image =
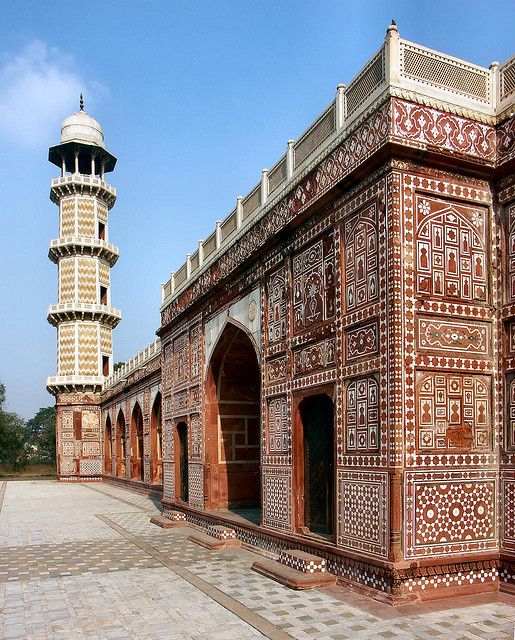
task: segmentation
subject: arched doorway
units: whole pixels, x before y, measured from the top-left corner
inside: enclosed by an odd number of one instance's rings
[[[151,429],[151,482],[153,483],[162,484],[162,410],[161,406],[162,400],[160,391],[158,392],[154,401],[151,413],[151,421],[150,425]]]
[[[107,475],[112,475],[112,429],[110,416],[108,415],[105,423],[104,434],[104,473]]]
[[[304,398],[300,404],[299,409],[302,428],[302,451],[301,476],[303,480],[299,488],[303,493],[303,508],[302,525],[311,532],[326,535],[332,535],[334,530],[334,487],[335,483],[334,468],[334,409],[333,402],[327,394],[320,394]]]
[[[143,480],[143,419],[141,409],[139,403],[136,402],[132,413],[131,424],[131,479]]]
[[[125,477],[125,417],[122,411],[120,410],[117,417],[115,432],[116,463],[116,477]]]
[[[176,426],[175,440],[174,447],[175,451],[176,473],[176,485],[175,492],[181,501],[188,502],[189,498],[188,460],[188,428],[186,422],[179,422]]]
[[[244,330],[229,322],[223,331],[211,357],[207,378],[206,423],[206,447],[208,483],[207,508],[259,508],[261,503],[260,472],[260,372],[254,344]]]

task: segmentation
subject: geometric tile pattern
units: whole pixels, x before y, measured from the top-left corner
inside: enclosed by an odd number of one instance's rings
[[[78,324],[78,343],[79,375],[94,376],[99,375],[98,346],[98,325],[95,323],[88,323],[82,322]]]
[[[75,272],[76,262],[75,258],[61,258],[59,261],[59,271],[58,275],[59,289],[59,303],[62,303],[74,301],[75,297]]]
[[[338,545],[344,547],[384,557],[388,555],[388,474],[384,472],[367,471],[359,472],[338,470]]]
[[[423,450],[437,449],[478,450],[491,450],[491,399],[490,378],[485,376],[458,374],[441,374],[418,372],[417,376],[418,396],[418,449]]]
[[[58,375],[71,375],[75,374],[75,346],[76,342],[75,335],[76,327],[75,323],[63,323],[58,326]]]
[[[97,267],[98,260],[94,258],[78,258],[78,301],[81,302],[94,304],[98,302]]]
[[[87,236],[92,237],[96,236],[95,223],[94,206],[95,202],[95,198],[78,198],[77,207],[77,216],[78,236]]]
[[[495,478],[485,472],[468,471],[415,472],[406,474],[407,521],[406,536],[406,557],[425,556],[437,553],[442,554],[464,553],[469,551],[491,549],[497,546],[496,533],[496,519],[497,507],[496,500],[497,484]]]
[[[285,473],[286,469],[282,468],[267,467],[263,467],[262,476],[262,484],[263,498],[262,505],[263,513],[262,517],[264,526],[268,526],[276,529],[291,530],[291,504],[290,500],[291,484],[291,474]]]
[[[63,198],[60,203],[60,237],[67,237],[75,235],[75,198],[71,197],[69,198]]]

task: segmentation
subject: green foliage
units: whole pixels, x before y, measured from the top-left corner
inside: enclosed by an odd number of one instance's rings
[[[123,365],[124,367],[125,362],[115,362],[113,366],[113,371],[115,372],[121,368]]]
[[[55,413],[55,407],[41,408],[32,419],[26,422],[17,414],[5,411],[3,407],[6,399],[6,386],[0,383],[0,463],[6,464],[15,472],[23,469],[30,463],[38,463],[55,464],[56,454]]]
[[[55,405],[51,407],[40,408],[33,418],[27,422],[28,442],[31,448],[31,461],[42,463],[54,464],[56,460],[56,431],[55,427],[56,417]]]
[[[27,445],[28,435],[26,425],[23,419],[15,413],[7,412],[2,409],[0,411],[0,462],[6,463],[10,465],[13,471],[17,471],[24,468],[28,461],[28,453],[29,449]],[[5,400],[5,387],[2,386],[3,397]]]

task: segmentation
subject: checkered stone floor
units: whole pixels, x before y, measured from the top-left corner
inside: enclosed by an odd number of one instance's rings
[[[8,482],[0,518],[0,638],[39,640],[203,639],[230,640],[268,637],[274,640],[303,639],[323,640],[403,638],[407,639],[512,640],[515,617],[512,598],[481,596],[436,603],[412,605],[395,608],[375,602],[341,587],[305,592],[295,592],[249,570],[257,555],[243,548],[211,552],[186,540],[192,528],[161,529],[150,524],[149,518],[159,511],[159,501],[109,484],[79,485],[42,482]]]

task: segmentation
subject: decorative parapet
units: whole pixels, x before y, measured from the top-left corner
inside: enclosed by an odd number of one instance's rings
[[[120,367],[112,376],[103,379],[103,391],[110,389],[120,382],[125,380],[130,375],[136,371],[144,367],[153,359],[160,355],[161,351],[161,342],[159,338],[146,347],[140,352]]]
[[[103,376],[66,375],[64,376],[51,376],[47,378],[46,385],[47,390],[53,395],[68,393],[84,392],[99,393],[102,389],[102,385],[104,380]]]
[[[106,305],[89,303],[68,302],[58,304],[50,305],[48,309],[47,320],[52,325],[57,327],[60,322],[71,321],[82,321],[84,320],[97,321],[114,328],[118,324],[121,319],[121,310]]]
[[[111,210],[116,200],[116,189],[105,181],[92,175],[75,173],[73,174],[52,179],[50,194],[50,200],[56,204],[59,204],[60,199],[69,195],[82,194],[101,198]]]
[[[50,244],[48,256],[57,265],[59,258],[77,255],[86,255],[101,258],[108,262],[110,267],[114,266],[118,259],[119,255],[118,247],[113,244],[101,239],[91,237],[75,236],[68,236],[52,240]]]
[[[497,117],[515,103],[515,56],[500,66],[495,62],[487,69],[399,38],[397,27],[393,23],[388,29],[384,43],[346,88],[343,84],[338,86],[335,99],[300,137],[297,141],[288,141],[286,152],[270,170],[264,170],[261,181],[244,197],[238,197],[236,208],[223,220],[217,222],[216,230],[204,241],[200,241],[199,248],[162,286],[162,311],[198,278],[234,243],[269,210],[295,188],[310,170],[356,129],[371,112],[390,97],[398,97],[491,125],[497,124]]]

